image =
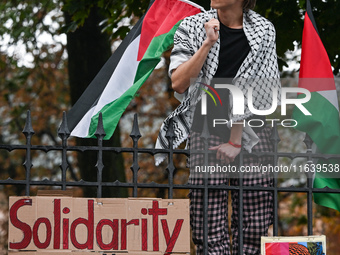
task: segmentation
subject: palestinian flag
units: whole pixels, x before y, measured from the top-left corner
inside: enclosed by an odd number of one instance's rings
[[[307,10],[305,16],[302,43],[302,48],[299,79],[299,87],[305,88],[311,92],[311,99],[303,105],[312,115],[305,115],[297,108],[294,109],[292,117],[298,122],[297,129],[307,133],[316,145],[319,152],[326,154],[340,154],[340,131],[339,106],[332,68],[326,51],[320,39],[312,13],[310,2],[307,0]],[[339,166],[339,161],[327,161],[321,162],[321,160],[316,163],[317,167],[325,169],[327,167],[327,171],[315,174],[314,183],[314,188],[323,188],[327,186],[333,189],[340,189],[340,185],[339,172],[334,172]],[[332,208],[340,211],[340,194],[330,193],[314,193],[314,201],[318,204]],[[300,95],[297,97],[304,97]]]
[[[99,113],[102,113],[104,128],[106,135],[104,139],[108,139],[112,136],[121,116],[136,93],[149,76],[161,59],[162,53],[171,48],[173,44],[173,37],[176,30],[180,23],[184,18],[201,12],[203,8],[187,0],[155,0],[150,6],[147,12],[137,23],[129,33],[118,48],[106,63],[67,115],[68,126],[72,136],[93,138],[97,127]]]

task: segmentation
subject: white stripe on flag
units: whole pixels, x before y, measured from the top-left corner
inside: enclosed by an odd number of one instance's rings
[[[139,62],[137,59],[138,52],[140,39],[140,35],[130,43],[115,70],[103,92],[96,107],[96,110],[94,114],[96,114],[107,104],[112,102],[118,98],[126,92],[126,90],[130,88],[133,84]]]
[[[70,136],[83,137],[87,137],[92,117],[98,113],[105,105],[111,103],[125,93],[133,84],[139,61],[137,61],[138,49],[139,48],[140,36],[138,36],[132,41],[126,49],[124,53],[112,75],[108,83],[103,91],[97,104],[88,111],[73,130]]]
[[[92,107],[83,117],[79,123],[76,126],[71,133],[71,136],[82,137],[87,137],[90,125],[91,118],[92,118],[95,107]]]
[[[337,95],[337,91],[335,90],[329,90],[327,91],[317,91],[317,93],[319,93],[321,95],[331,103],[337,110],[338,112],[339,110],[338,99]]]

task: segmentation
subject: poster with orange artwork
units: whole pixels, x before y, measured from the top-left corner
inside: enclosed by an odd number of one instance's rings
[[[323,236],[302,236],[280,237],[261,237],[261,255],[326,255],[326,236],[322,235]]]

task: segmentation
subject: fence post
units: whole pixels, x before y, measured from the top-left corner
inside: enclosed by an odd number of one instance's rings
[[[175,169],[175,167],[173,161],[173,143],[175,136],[173,125],[173,121],[172,117],[169,121],[169,127],[167,131],[165,136],[168,141],[169,149],[168,162],[169,162],[167,167],[166,170],[168,173],[168,181],[169,187],[168,194],[168,198],[171,199],[173,198],[173,177]]]
[[[31,139],[35,132],[34,131],[32,127],[30,111],[27,111],[27,114],[25,126],[22,132],[25,135],[26,139],[26,153],[24,165],[26,173],[26,181],[25,179],[26,184],[25,191],[25,195],[28,196],[30,195],[30,177],[32,165],[31,152],[31,147],[32,147],[31,143]]]
[[[138,178],[138,172],[140,168],[138,162],[138,141],[142,136],[139,129],[137,114],[134,114],[134,120],[132,130],[130,134],[131,139],[132,137],[133,143],[133,163],[131,167],[129,168],[132,170],[133,174],[133,197],[137,197],[138,193],[138,191],[137,184],[138,186],[138,181],[137,176]]]
[[[274,171],[273,175],[274,180],[273,181],[274,188],[273,193],[273,216],[274,220],[273,225],[273,235],[276,236],[278,235],[278,186],[278,173]],[[272,141],[274,148],[274,152],[273,161],[275,167],[278,163],[278,144],[281,140],[278,133],[276,120],[274,120],[273,123],[274,129],[273,127],[272,132],[270,140]]]
[[[238,184],[239,184],[238,197],[239,202],[238,205],[239,206],[238,211],[238,253],[239,255],[243,255],[243,244],[244,240],[243,235],[243,217],[244,205],[243,196],[244,192],[243,185],[243,174],[240,170],[239,172],[238,179],[239,177]],[[239,155],[239,161],[238,170],[244,164],[243,157],[243,147],[242,145],[241,151]]]
[[[309,171],[308,172],[304,172],[307,178],[307,190],[308,188],[307,197],[307,223],[308,235],[313,235],[313,191],[312,193],[313,185],[313,172]],[[306,154],[308,155],[307,164],[310,165],[313,163],[312,152],[312,146],[313,142],[309,135],[306,132],[306,135],[304,141],[303,141],[306,145],[307,149]]]
[[[96,166],[97,170],[97,198],[101,198],[102,196],[102,172],[104,167],[103,160],[103,139],[105,136],[106,134],[103,125],[102,113],[100,112],[98,120],[98,123],[97,128],[95,134],[98,140],[98,145],[97,162]]]
[[[203,219],[203,249],[204,255],[208,255],[208,209],[209,189],[208,176],[204,176],[204,173],[203,176],[203,183],[204,187],[203,198],[203,215],[205,216]],[[201,137],[204,141],[204,166],[208,166],[209,162],[209,147],[208,140],[210,136],[207,120],[207,116],[205,114],[204,118],[204,122]]]
[[[62,190],[66,190],[66,172],[68,168],[67,153],[67,140],[70,135],[70,132],[68,128],[66,114],[67,113],[63,112],[63,120],[58,130],[58,135],[62,140],[62,161],[60,165],[60,168],[62,172]]]

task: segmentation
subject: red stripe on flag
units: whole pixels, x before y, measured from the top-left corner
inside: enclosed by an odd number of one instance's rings
[[[141,32],[141,36],[139,48],[138,56],[137,60],[140,61],[144,55],[149,45],[153,38],[166,33],[170,31],[175,25],[179,21],[187,17],[201,12],[200,9],[187,3],[177,0],[156,0],[152,5],[145,17],[143,23]]]
[[[302,48],[300,68],[299,79],[300,77],[299,87],[306,88],[311,92],[329,90],[335,90],[335,85],[331,65],[326,51],[319,36],[312,23],[307,13],[306,13],[305,17],[303,34],[302,43]],[[304,80],[300,78],[320,78],[314,82],[310,79]],[[321,78],[333,78],[331,79],[324,79],[324,82],[320,82]]]

